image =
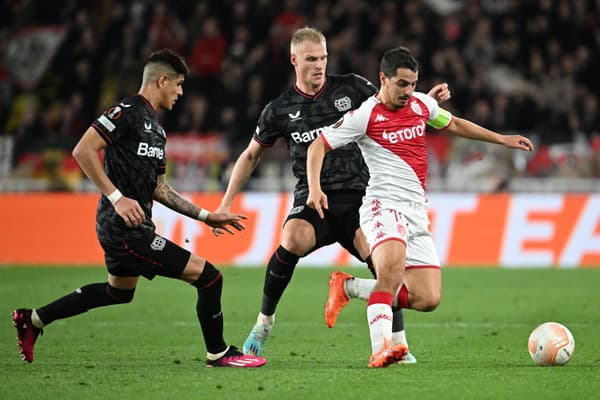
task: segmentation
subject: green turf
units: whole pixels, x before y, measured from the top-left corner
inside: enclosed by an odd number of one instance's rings
[[[600,397],[600,270],[540,270],[446,269],[442,305],[433,313],[404,312],[409,342],[419,362],[411,366],[395,366],[382,370],[370,370],[366,366],[370,350],[364,303],[354,300],[341,314],[335,329],[326,328],[322,319],[329,269],[299,269],[279,308],[276,324],[264,351],[269,364],[257,370],[208,369],[203,366],[204,351],[195,315],[195,290],[184,283],[158,278],[151,282],[141,281],[132,304],[96,310],[69,320],[53,323],[39,340],[34,364],[23,363],[17,355],[14,329],[10,323],[9,313],[16,306],[39,306],[85,283],[104,280],[104,270],[100,268],[18,268],[0,267],[0,314],[5,320],[0,326],[0,399],[210,399],[326,399],[330,400],[403,398],[420,399],[590,399]],[[225,281],[223,300],[227,341],[240,346],[255,318],[260,303],[263,269],[224,269]],[[563,322],[573,332],[577,345],[573,359],[564,367],[536,367],[529,357],[526,344],[529,333],[539,323],[552,320]],[[368,276],[365,270],[353,269],[359,275]]]

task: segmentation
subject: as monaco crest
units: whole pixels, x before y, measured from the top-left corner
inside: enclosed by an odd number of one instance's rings
[[[417,101],[412,101],[410,106],[413,111],[414,112],[419,115],[422,115],[423,113],[421,108]]]

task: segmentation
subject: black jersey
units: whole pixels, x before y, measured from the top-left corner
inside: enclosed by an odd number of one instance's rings
[[[322,128],[336,122],[348,111],[359,107],[363,101],[377,92],[377,88],[367,80],[355,74],[328,75],[324,86],[319,92],[312,96],[302,92],[295,86],[290,88],[277,98],[266,105],[262,112],[253,138],[264,147],[271,147],[280,136],[286,140],[289,154],[292,159],[294,176],[298,179],[294,193],[297,200],[308,196],[306,170],[307,148],[318,135]],[[321,175],[321,185],[324,192],[339,190],[351,190],[364,191],[368,182],[368,170],[356,143],[352,143],[328,153],[324,159]]]
[[[109,108],[91,124],[107,144],[104,153],[104,171],[124,196],[137,200],[145,214],[146,220],[136,228],[129,228],[117,213],[108,199],[102,194],[97,208],[96,219],[96,229],[99,240],[106,243],[135,239],[154,233],[155,227],[152,221],[152,212],[153,196],[158,176],[165,173],[166,163],[165,153],[166,135],[164,130],[157,120],[156,113],[148,101],[139,94],[125,99]]]

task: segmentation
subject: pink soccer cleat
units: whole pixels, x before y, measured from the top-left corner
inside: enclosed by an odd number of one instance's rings
[[[253,368],[260,367],[266,364],[266,360],[262,357],[249,355],[245,355],[234,346],[229,346],[227,352],[220,358],[216,360],[206,360],[206,367],[210,368],[217,367],[249,368]]]
[[[19,351],[23,359],[24,360],[30,363],[34,361],[34,346],[37,338],[43,331],[32,324],[31,317],[32,309],[17,309],[13,311],[12,316],[13,324],[17,330],[17,335]]]

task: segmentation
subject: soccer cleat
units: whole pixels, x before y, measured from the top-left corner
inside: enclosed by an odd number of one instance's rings
[[[325,306],[325,313],[324,313],[326,325],[330,328],[334,327],[338,316],[342,309],[349,303],[349,299],[344,289],[344,282],[349,279],[353,278],[353,276],[347,273],[340,271],[334,271],[330,276],[329,284],[330,288],[327,302]]]
[[[247,355],[259,356],[262,355],[263,347],[273,325],[264,324],[266,323],[257,322],[253,327],[245,342],[243,346],[243,353]]]
[[[214,360],[206,360],[206,367],[210,368],[217,367],[247,368],[251,368],[260,367],[266,364],[266,359],[256,356],[245,355],[234,346],[229,346],[227,351],[221,358]]]
[[[34,346],[38,336],[44,331],[36,327],[32,324],[31,317],[32,309],[17,309],[13,311],[12,316],[13,324],[17,330],[17,335],[19,351],[23,359],[24,360],[30,363],[34,361]]]
[[[397,364],[403,365],[412,364],[416,364],[417,362],[416,358],[411,354],[413,353],[408,352],[405,356],[398,361]]]
[[[405,344],[390,345],[387,340],[384,340],[384,344],[383,349],[371,355],[368,365],[368,367],[373,368],[383,368],[395,363],[401,360],[408,352],[408,348]]]

